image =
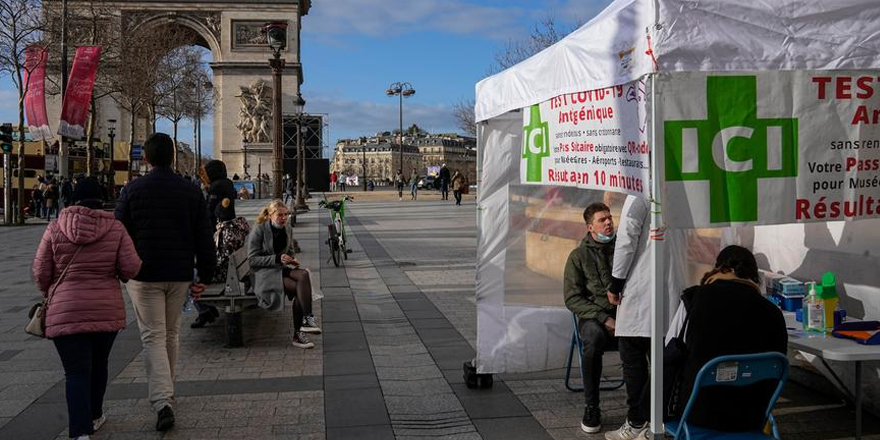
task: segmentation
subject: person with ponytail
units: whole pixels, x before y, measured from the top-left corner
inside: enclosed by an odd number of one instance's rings
[[[686,290],[679,313],[686,313],[684,337],[685,354],[678,393],[679,412],[682,410],[693,389],[697,374],[706,363],[718,356],[770,352],[786,354],[788,336],[784,317],[779,309],[761,295],[759,272],[754,255],[744,247],[734,245],[724,248],[718,255],[714,268],[703,276],[700,285]],[[772,381],[764,381],[741,387],[705,387],[701,389],[698,405],[695,405],[688,422],[706,428],[727,431],[749,430],[763,422],[765,408],[759,402],[766,402],[774,391],[776,383]]]
[[[314,344],[305,333],[321,333],[312,312],[312,290],[309,272],[301,267],[294,255],[301,251],[293,235],[293,229],[288,222],[289,210],[282,200],[274,200],[262,209],[247,240],[249,264],[255,275],[255,293],[259,299],[259,306],[271,310],[281,310],[284,295],[292,301],[293,321],[293,345],[300,348],[313,348]]]

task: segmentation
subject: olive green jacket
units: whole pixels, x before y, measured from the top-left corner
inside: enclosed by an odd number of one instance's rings
[[[589,234],[582,241],[579,246],[570,253],[564,271],[563,290],[566,307],[574,313],[581,319],[595,319],[602,324],[608,317],[614,318],[616,307],[609,303],[607,297],[612,278],[611,273],[615,240],[605,243],[597,243]]]

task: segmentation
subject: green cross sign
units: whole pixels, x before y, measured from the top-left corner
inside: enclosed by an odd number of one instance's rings
[[[759,118],[757,106],[757,80],[755,76],[708,76],[706,88],[707,106],[707,118],[703,120],[668,120],[664,122],[666,163],[666,181],[709,181],[711,223],[750,222],[758,220],[758,179],[797,177],[798,123],[797,118]]]
[[[523,127],[523,145],[522,158],[526,160],[526,182],[541,182],[543,167],[543,158],[550,156],[549,145],[550,140],[549,135],[548,123],[541,120],[540,105],[532,105],[530,109],[530,120],[529,124]]]

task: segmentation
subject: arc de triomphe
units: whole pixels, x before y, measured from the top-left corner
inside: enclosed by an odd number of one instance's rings
[[[245,154],[251,176],[257,176],[256,164],[261,160],[264,166],[262,171],[271,175],[272,154],[271,143],[271,127],[260,130],[259,123],[249,122],[255,107],[268,104],[268,115],[262,115],[271,122],[271,71],[268,61],[272,54],[261,31],[262,26],[268,22],[286,22],[288,26],[288,45],[281,55],[286,61],[282,82],[282,113],[290,113],[302,82],[302,66],[300,60],[301,18],[309,12],[311,0],[117,0],[111,4],[119,8],[119,16],[133,24],[139,32],[170,25],[184,27],[198,34],[196,44],[210,49],[212,57],[213,84],[215,97],[213,116],[213,147],[202,144],[203,154],[213,150],[212,156],[225,161],[230,177],[235,173],[244,176]],[[129,139],[131,116],[119,107],[109,96],[99,99],[96,136],[106,140],[107,119],[116,119],[117,152]],[[146,118],[140,117],[135,120],[135,144],[142,143],[151,130]],[[46,96],[50,121],[58,121],[61,105],[60,96]],[[70,0],[70,10],[77,8],[76,0]],[[178,138],[183,141],[190,139],[183,133]],[[245,102],[259,99],[262,92],[263,102]],[[73,58],[73,47],[68,57]],[[242,147],[249,140],[247,149]]]

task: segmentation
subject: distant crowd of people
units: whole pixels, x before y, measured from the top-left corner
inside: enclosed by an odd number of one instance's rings
[[[230,256],[245,245],[259,307],[279,311],[285,298],[292,303],[293,331],[290,337],[293,346],[305,349],[315,347],[307,334],[322,332],[312,312],[312,291],[310,275],[295,256],[300,250],[288,220],[289,212],[282,200],[271,201],[261,212],[254,227],[235,211],[236,192],[223,162],[212,159],[200,169],[201,187],[171,169],[175,146],[167,134],[154,133],[144,143],[144,156],[150,167],[149,173],[127,183],[121,190],[113,212],[102,210],[106,196],[104,187],[94,177],[79,177],[64,191],[65,180],[47,183],[41,192],[48,219],[54,213],[58,220],[50,222],[38,247],[32,270],[37,286],[49,302],[45,322],[45,336],[52,340],[64,366],[70,438],[86,440],[107,421],[103,403],[108,377],[108,359],[118,332],[125,327],[126,317],[120,282],[124,283],[134,309],[144,351],[149,400],[156,415],[155,430],[166,431],[176,424],[174,380],[179,351],[179,334],[182,307],[191,295],[200,314],[190,327],[204,327],[219,316],[218,309],[198,301],[208,284],[225,282]],[[64,209],[57,213],[57,203],[45,200],[60,200]]]

